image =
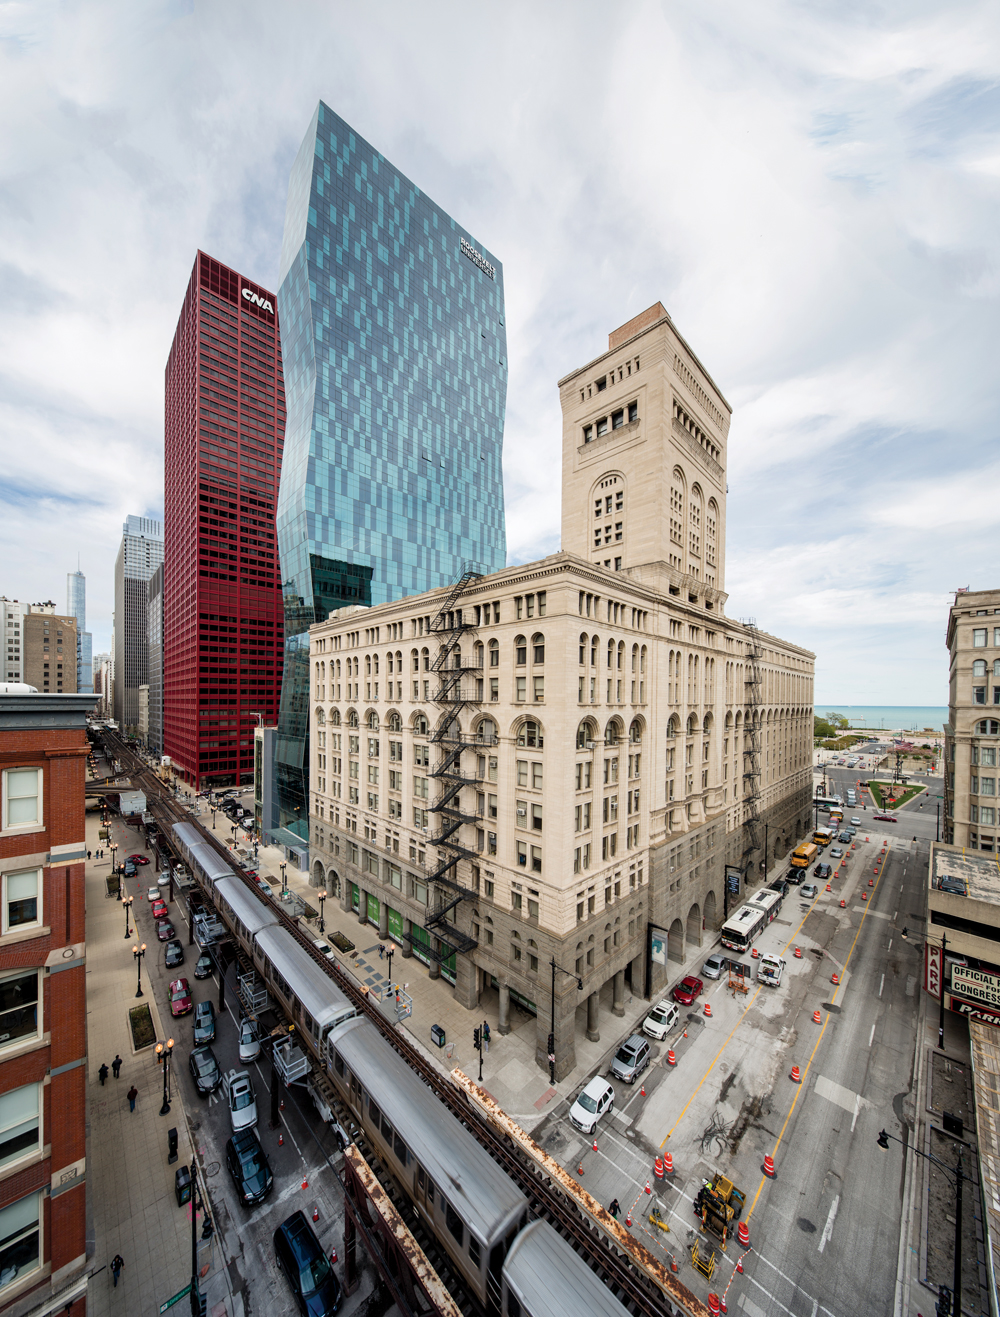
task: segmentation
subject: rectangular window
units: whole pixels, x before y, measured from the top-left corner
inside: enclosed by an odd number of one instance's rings
[[[414,764],[420,766],[429,766],[429,746],[425,744],[416,744],[414,747]]]
[[[526,676],[517,676],[515,680],[516,682],[515,700],[518,702],[526,702]]]
[[[5,1166],[21,1157],[37,1151],[40,1147],[40,1084],[29,1084],[0,1095],[0,1166]]]
[[[464,1224],[460,1216],[453,1208],[450,1203],[446,1203],[446,1223],[450,1232],[461,1247],[464,1237]]]
[[[995,811],[994,807],[981,807],[979,813],[979,823],[990,826],[994,826],[995,816]]]
[[[973,647],[985,647],[987,644],[987,628],[973,628]]]
[[[973,702],[981,705],[986,703],[986,686],[973,686]]]
[[[428,823],[428,815],[427,811],[421,808],[413,807],[413,818],[415,827],[426,830]]]
[[[533,676],[533,698],[534,702],[544,702],[544,676]]]
[[[38,830],[42,828],[42,770],[38,768],[6,769],[2,775],[2,818],[0,824],[4,832]]]
[[[2,929],[3,933],[41,925],[41,885],[42,875],[40,870],[16,872],[3,875],[3,918]]]
[[[540,847],[532,845],[530,849],[531,853],[531,871],[537,873],[542,873],[542,853]]]
[[[542,764],[533,762],[531,766],[532,774],[532,779],[531,783],[532,789],[541,790],[543,783],[543,768]]]
[[[980,790],[979,794],[984,795],[995,795],[995,779],[992,777],[980,777]]]
[[[517,864],[521,867],[527,867],[527,847],[526,843],[518,841],[516,844],[516,854]]]
[[[378,785],[379,781],[379,766],[374,764],[368,764],[368,783],[374,785]]]
[[[531,803],[531,826],[533,830],[542,831],[542,805],[538,803]]]
[[[413,899],[418,903],[425,905],[427,904],[427,886],[426,881],[414,877],[412,879]]]
[[[422,799],[428,798],[428,779],[422,776],[414,775],[413,780],[413,793],[415,797]]]
[[[517,785],[520,787],[528,787],[528,761],[516,760],[517,778]]]
[[[23,1279],[40,1266],[40,1210],[41,1194],[33,1193],[0,1210],[0,1289]]]
[[[17,973],[0,980],[0,1048],[12,1046],[29,1040],[40,1035],[38,972],[34,970],[26,973]]]
[[[620,428],[624,425],[624,409],[620,409],[612,413],[611,420],[612,430]]]

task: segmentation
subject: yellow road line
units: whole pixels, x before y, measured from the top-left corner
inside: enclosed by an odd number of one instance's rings
[[[797,1102],[798,1097],[805,1086],[806,1078],[831,1016],[827,1013],[820,1032],[802,1077],[802,1082],[797,1090],[773,1148],[771,1156],[775,1156]],[[845,972],[870,908],[870,901],[866,906],[856,934],[844,963]],[[763,1176],[746,1219],[749,1221],[765,1182],[769,1177]],[[884,860],[878,878],[872,889],[872,896],[876,892],[885,868]],[[840,982],[831,998],[832,1002],[843,983]],[[887,847],[885,859],[887,859],[891,847]]]

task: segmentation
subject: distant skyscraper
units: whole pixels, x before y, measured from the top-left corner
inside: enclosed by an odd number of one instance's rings
[[[18,683],[23,681],[24,650],[23,645],[23,625],[25,616],[30,612],[30,605],[0,595],[0,623],[3,633],[3,655],[4,665],[2,669],[4,681]]]
[[[507,372],[502,266],[483,246],[320,101],[291,172],[282,249],[279,293],[289,414],[277,520],[285,607],[285,664],[276,752],[277,838],[291,845],[308,837],[308,626],[345,604],[378,604],[449,583],[471,562],[487,573],[505,566],[502,448]]]
[[[148,682],[146,743],[149,750],[160,755],[163,749],[163,598],[164,564],[160,564],[150,580],[148,590],[148,620],[147,627],[148,649]]]
[[[130,514],[123,525],[123,536],[115,567],[114,694],[114,718],[122,730],[138,727],[139,700],[138,687],[148,684],[148,582],[163,560],[164,545],[162,523]]]
[[[276,717],[281,675],[283,623],[274,520],[285,420],[279,331],[274,294],[199,251],[187,288],[165,372],[165,565],[163,585],[163,750],[189,783],[223,785],[249,778],[253,770],[253,732],[259,712],[271,724]],[[150,679],[150,726],[155,725],[153,675]]]
[[[77,666],[76,691],[83,692],[92,690],[92,635],[86,629],[86,577],[79,569],[75,572],[67,574],[67,613],[76,617],[77,627]]]

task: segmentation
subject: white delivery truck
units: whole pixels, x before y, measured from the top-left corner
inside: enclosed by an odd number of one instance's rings
[[[771,953],[763,953],[760,959],[758,969],[758,981],[769,986],[775,987],[779,986],[786,963],[784,959]]]

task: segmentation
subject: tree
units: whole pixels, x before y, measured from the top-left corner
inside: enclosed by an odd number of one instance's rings
[[[826,717],[827,721],[834,729],[845,730],[849,728],[849,721],[847,717],[835,712],[827,712]]]

